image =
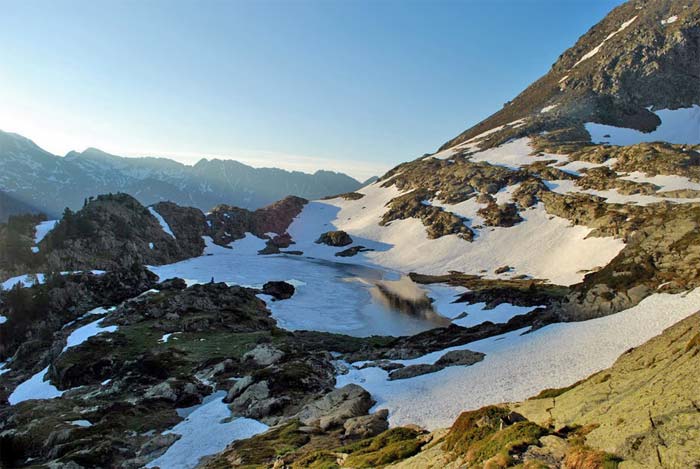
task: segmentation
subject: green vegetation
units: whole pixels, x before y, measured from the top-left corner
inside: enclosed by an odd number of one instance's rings
[[[39,223],[46,220],[46,216],[42,214],[39,215],[31,214],[10,216],[7,222],[0,225],[0,262],[1,270],[6,270],[13,273],[20,273],[30,271],[34,271],[39,264],[39,256],[32,252],[31,248],[34,244],[35,227]]]
[[[292,469],[337,469],[341,467],[337,464],[338,456],[331,452],[327,451],[314,451],[292,464]]]
[[[549,434],[547,430],[532,422],[524,420],[508,425],[512,415],[508,409],[495,406],[488,406],[477,410],[462,413],[453,425],[445,439],[445,449],[457,457],[461,457],[469,464],[483,463],[493,457],[501,468],[511,465],[514,461],[512,455],[524,451],[528,446],[538,444],[540,437]]]
[[[343,465],[355,468],[368,468],[379,467],[405,459],[418,453],[425,443],[418,438],[420,433],[413,429],[398,427],[386,431],[375,437],[367,439],[340,448],[336,451],[343,453],[350,453]]]

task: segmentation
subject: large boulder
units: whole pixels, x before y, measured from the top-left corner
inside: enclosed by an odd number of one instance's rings
[[[335,247],[342,247],[347,245],[352,244],[353,240],[346,232],[341,230],[335,231],[329,231],[322,234],[316,241],[317,244],[324,244]]]
[[[311,426],[316,426],[325,431],[331,428],[342,426],[347,420],[352,418],[366,415],[374,403],[369,393],[360,386],[354,384],[350,384],[339,389],[335,389],[321,398],[311,402],[302,409],[297,416],[302,423]]]
[[[263,289],[262,290],[264,294],[272,296],[275,300],[282,300],[291,298],[295,292],[295,287],[287,282],[281,281],[269,281],[263,285]]]

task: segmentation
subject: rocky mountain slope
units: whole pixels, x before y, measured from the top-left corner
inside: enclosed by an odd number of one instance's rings
[[[685,109],[700,105],[698,94],[700,87],[700,33],[698,21],[700,6],[697,2],[672,0],[638,0],[627,2],[615,9],[585,34],[553,64],[552,69],[493,115],[443,145],[440,150],[452,148],[484,132],[505,126],[502,131],[493,132],[487,142],[491,145],[502,143],[511,138],[572,126],[580,129],[587,122],[630,128],[649,133],[662,127],[662,120],[655,112],[659,110]],[[676,143],[700,143],[699,116],[695,110],[689,130],[696,141],[674,141],[668,138],[660,139]]]
[[[192,167],[164,158],[126,158],[108,154],[92,148],[82,152],[70,152],[64,158],[48,153],[28,139],[18,135],[0,131],[0,186],[3,192],[21,204],[29,205],[53,218],[59,216],[66,206],[77,211],[87,197],[108,193],[124,192],[130,194],[146,205],[169,200],[180,204],[208,210],[218,204],[225,203],[249,209],[258,209],[290,194],[311,199],[354,190],[362,186],[360,182],[344,174],[327,171],[318,171],[313,174],[287,171],[275,168],[254,168],[233,160],[203,159]],[[0,221],[9,216],[0,211]]]

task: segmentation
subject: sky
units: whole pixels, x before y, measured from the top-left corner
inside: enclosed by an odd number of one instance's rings
[[[60,155],[93,147],[122,156],[166,156],[191,165],[203,157],[231,158],[256,166],[271,166],[310,172],[320,169],[343,171],[359,179],[380,174],[397,164],[436,150],[441,144],[495,112],[537,78],[546,73],[559,56],[621,0],[259,0],[255,1],[185,0],[0,0],[0,42],[3,56],[0,68],[0,129],[25,135],[47,151]]]

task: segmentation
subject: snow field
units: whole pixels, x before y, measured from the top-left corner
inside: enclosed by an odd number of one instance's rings
[[[373,410],[387,408],[390,412],[389,421],[394,426],[412,423],[431,429],[449,426],[461,412],[491,404],[523,400],[536,394],[543,389],[567,386],[611,365],[626,350],[640,345],[696,311],[700,302],[700,288],[685,294],[655,294],[645,299],[637,306],[616,314],[583,322],[554,324],[527,334],[525,329],[432,353],[416,359],[400,361],[405,364],[432,363],[447,351],[465,349],[486,353],[485,360],[470,366],[448,367],[438,372],[407,379],[388,381],[388,373],[379,368],[358,369],[351,366],[349,373],[337,376],[337,388],[354,382],[369,391],[377,402]]]

